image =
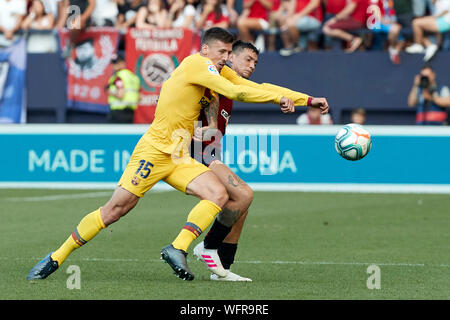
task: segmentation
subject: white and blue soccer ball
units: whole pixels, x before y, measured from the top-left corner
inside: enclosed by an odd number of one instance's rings
[[[354,161],[359,160],[366,156],[370,150],[372,145],[371,135],[363,126],[356,124],[352,123],[344,126],[338,132],[335,137],[335,147],[338,154],[344,158],[348,160]]]

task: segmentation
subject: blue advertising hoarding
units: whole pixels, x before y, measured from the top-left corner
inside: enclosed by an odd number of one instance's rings
[[[372,134],[373,147],[369,154],[360,161],[349,161],[342,158],[335,151],[333,138],[342,126],[247,126],[230,125],[224,140],[223,161],[245,181],[257,190],[353,191],[396,192],[441,192],[450,193],[450,170],[446,169],[450,161],[450,128],[445,127],[385,126],[366,127]],[[79,187],[90,188],[113,187],[119,179],[139,138],[148,129],[147,125],[114,126],[106,125],[9,125],[0,128],[0,142],[2,156],[0,160],[0,187]],[[161,182],[157,187],[166,188]]]

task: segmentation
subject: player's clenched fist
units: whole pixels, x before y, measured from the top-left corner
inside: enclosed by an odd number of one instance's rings
[[[293,101],[292,100],[285,97],[283,97],[280,99],[280,103],[281,111],[284,113],[293,113],[295,110],[295,106]]]
[[[327,101],[326,98],[312,98],[311,103],[310,101],[310,106],[314,108],[318,108],[321,110],[321,114],[327,114],[329,110],[329,106]]]

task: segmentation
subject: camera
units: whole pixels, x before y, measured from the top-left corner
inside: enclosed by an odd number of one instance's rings
[[[425,89],[429,87],[430,85],[430,81],[428,77],[429,76],[422,75],[420,78],[420,80],[419,87],[423,89]]]

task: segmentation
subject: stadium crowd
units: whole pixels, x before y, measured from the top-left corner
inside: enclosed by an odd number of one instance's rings
[[[183,27],[192,29],[203,30],[216,26],[227,28],[235,33],[241,40],[254,42],[261,51],[277,51],[284,57],[307,50],[325,50],[335,48],[342,49],[349,53],[359,50],[386,50],[394,64],[400,63],[399,52],[403,50],[412,54],[424,54],[424,60],[428,61],[440,50],[450,50],[450,0],[241,0],[0,0],[0,46],[7,46],[18,36],[28,30],[57,30],[65,27],[72,28],[74,21],[80,23],[82,27],[117,27],[123,35],[128,28],[170,28]],[[81,17],[81,21],[74,19],[78,13]]]

